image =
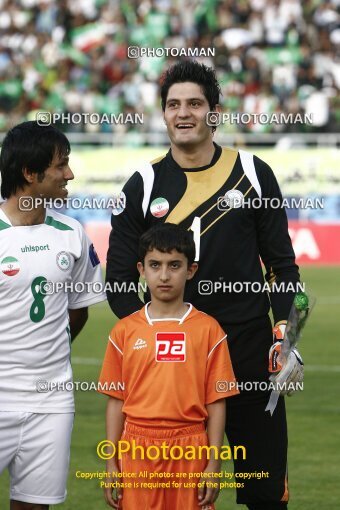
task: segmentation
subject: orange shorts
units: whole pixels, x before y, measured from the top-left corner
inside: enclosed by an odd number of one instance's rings
[[[135,441],[134,445],[143,446],[145,453],[148,447],[154,446],[159,448],[149,448],[150,456],[156,458],[158,449],[162,454],[154,460],[145,457],[143,460],[137,451],[134,459],[132,456],[132,448],[126,453],[122,454],[120,466],[122,472],[135,473],[136,477],[124,479],[124,483],[132,482],[134,488],[124,488],[121,510],[214,510],[214,505],[198,506],[198,490],[197,486],[201,477],[189,477],[189,473],[201,473],[205,469],[207,462],[206,458],[191,460],[181,459],[175,460],[171,458],[169,452],[172,447],[176,446],[181,448],[172,449],[173,457],[178,457],[183,449],[189,446],[195,447],[208,445],[208,438],[203,424],[192,425],[187,427],[171,429],[155,429],[147,427],[141,427],[127,422],[121,440],[130,442]],[[165,444],[170,447],[165,452],[161,448]],[[181,473],[186,473],[186,477],[181,477]],[[161,488],[158,484],[164,484]]]

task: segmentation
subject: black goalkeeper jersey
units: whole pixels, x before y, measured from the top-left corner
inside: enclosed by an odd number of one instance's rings
[[[187,282],[185,300],[214,317],[222,324],[238,324],[268,314],[271,301],[275,322],[287,319],[294,295],[293,291],[286,292],[300,279],[289,234],[285,209],[279,206],[282,198],[278,184],[270,167],[260,159],[246,152],[222,147],[215,144],[215,154],[210,164],[201,168],[183,169],[175,162],[170,151],[164,156],[142,167],[132,175],[123,188],[126,198],[126,207],[120,214],[112,215],[112,230],[110,235],[106,278],[114,292],[108,292],[108,298],[111,308],[118,317],[123,317],[144,306],[136,292],[131,292],[131,281],[137,286],[139,275],[136,266],[138,259],[138,244],[141,234],[156,223],[165,221],[178,224],[187,229],[191,228],[199,242],[199,268],[193,279]],[[284,291],[266,292],[260,256],[266,270],[265,278],[270,284],[285,285]],[[127,283],[124,291],[122,282]]]

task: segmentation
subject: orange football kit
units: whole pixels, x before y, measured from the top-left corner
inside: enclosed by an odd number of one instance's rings
[[[188,304],[188,310],[182,318],[150,319],[147,305],[142,309],[119,321],[111,331],[100,377],[100,392],[124,401],[122,410],[126,417],[125,428],[121,439],[144,447],[144,452],[151,445],[168,445],[170,450],[174,445],[184,450],[189,446],[209,445],[204,423],[208,416],[206,405],[238,393],[225,334],[215,319]],[[200,478],[180,478],[181,473],[202,473],[206,467],[207,458],[198,458],[191,460],[169,458],[169,454],[154,460],[132,456],[130,451],[123,455],[120,464],[121,471],[135,473],[134,488],[124,489],[122,509],[127,510],[168,510],[199,510],[197,487]],[[149,484],[162,484],[151,490]],[[206,505],[205,509],[213,509],[215,505]],[[181,449],[176,448],[176,457]]]

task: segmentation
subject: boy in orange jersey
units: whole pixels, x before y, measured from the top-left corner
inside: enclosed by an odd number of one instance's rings
[[[225,416],[225,398],[238,393],[234,385],[232,390],[228,388],[228,382],[235,382],[225,335],[216,320],[183,301],[185,283],[194,277],[198,265],[194,263],[195,246],[191,232],[168,222],[154,227],[141,236],[140,240],[138,270],[147,283],[152,300],[142,309],[119,321],[111,331],[100,377],[101,386],[121,381],[124,385],[124,390],[100,391],[109,395],[106,418],[107,439],[118,447],[120,440],[143,447],[145,453],[150,446],[168,448],[157,459],[152,451],[152,459],[132,454],[132,449],[118,458],[117,454],[107,462],[106,471],[112,473],[135,473],[135,478],[126,478],[125,482],[132,482],[132,488],[117,489],[117,498],[113,498],[113,487],[123,480],[113,475],[107,479],[104,491],[106,502],[113,508],[127,510],[212,510],[219,491],[218,486],[221,463],[219,458],[197,455],[194,460],[178,459],[180,452],[185,452],[187,447],[214,446],[219,450],[223,443]],[[202,473],[201,477],[189,478],[189,473]],[[150,490],[150,481],[156,489]]]

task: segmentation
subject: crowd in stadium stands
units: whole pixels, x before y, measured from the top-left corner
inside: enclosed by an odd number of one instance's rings
[[[141,0],[0,0],[0,133],[25,119],[33,119],[38,111],[76,113],[144,113],[144,125],[75,123],[61,127],[66,132],[141,132],[156,133],[165,131],[159,102],[159,82],[162,72],[179,57],[159,57],[127,58],[127,47],[132,46],[158,48],[215,48],[215,55],[198,58],[201,62],[215,67],[223,92],[222,105],[225,112],[312,114],[313,125],[295,124],[290,125],[246,123],[219,126],[223,132],[335,132],[340,119],[340,0]]]

